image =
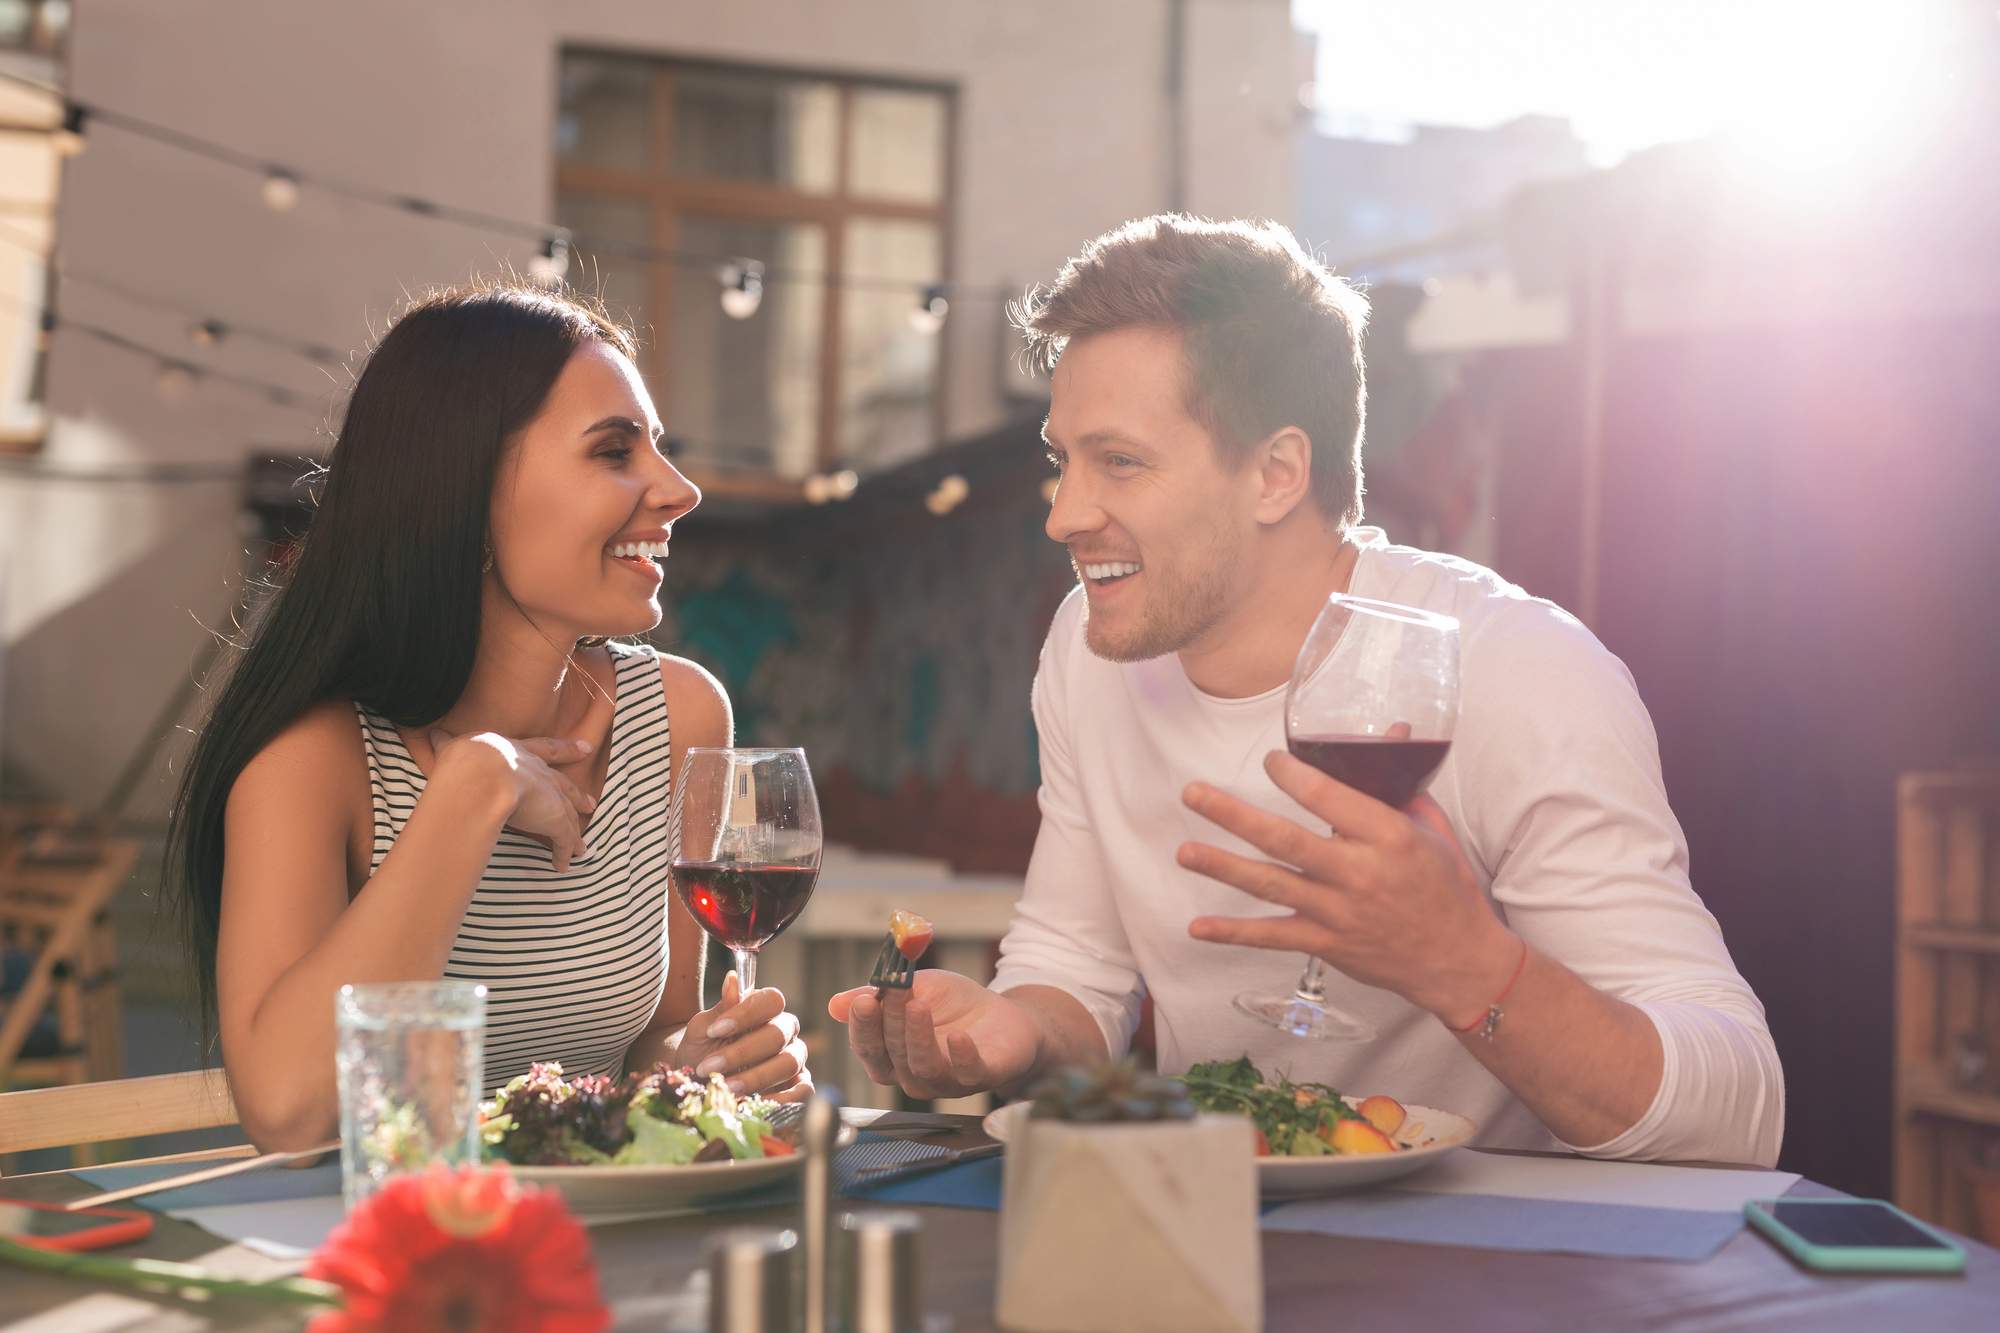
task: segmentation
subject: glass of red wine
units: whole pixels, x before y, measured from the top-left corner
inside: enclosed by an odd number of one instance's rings
[[[1460,645],[1458,620],[1434,612],[1335,593],[1318,617],[1298,656],[1285,702],[1286,734],[1289,753],[1337,780],[1397,809],[1407,808],[1445,759],[1459,712]],[[1323,960],[1311,955],[1294,992],[1288,995],[1247,992],[1234,997],[1238,1010],[1296,1035],[1330,1040],[1367,1041],[1377,1035],[1370,1023],[1327,1004]]]
[[[733,952],[741,993],[756,987],[757,951],[798,918],[811,895],[819,872],[822,844],[820,813],[805,753],[797,748],[693,748],[686,750],[674,782],[672,883],[682,903],[709,936]]]

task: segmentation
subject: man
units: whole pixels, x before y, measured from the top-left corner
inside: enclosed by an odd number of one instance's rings
[[[1688,881],[1685,840],[1665,798],[1655,735],[1627,670],[1575,619],[1469,562],[1392,545],[1359,519],[1362,300],[1303,253],[1283,227],[1155,216],[1097,239],[1022,316],[1032,344],[1054,375],[1046,438],[1063,475],[1046,527],[1069,548],[1082,585],[1054,618],[1035,687],[1044,815],[1022,899],[991,988],[943,971],[920,971],[910,995],[847,991],[830,1006],[872,1078],[923,1098],[1020,1087],[1049,1068],[1123,1054],[1149,991],[1162,1070],[1247,1053],[1262,1070],[1462,1112],[1480,1125],[1484,1145],[1573,1148],[1601,1156],[1775,1163],[1783,1120],[1783,1078],[1761,1009]],[[1451,751],[1425,796],[1398,812],[1286,755],[1282,699],[1298,650],[1329,594],[1339,591],[1442,612],[1462,622],[1462,710]],[[1235,993],[1289,989],[1305,952],[1327,961],[1329,1002],[1380,1029],[1366,1044],[1299,1039],[1235,1011]]]

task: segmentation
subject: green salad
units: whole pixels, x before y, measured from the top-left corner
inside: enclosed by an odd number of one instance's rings
[[[525,1166],[615,1165],[620,1166],[673,1165],[791,1155],[797,1150],[771,1123],[777,1104],[761,1097],[737,1097],[718,1074],[703,1082],[689,1070],[658,1066],[647,1075],[564,1077],[560,1063],[537,1063],[481,1106],[485,1158]]]
[[[1294,1083],[1284,1074],[1267,1080],[1246,1055],[1232,1061],[1215,1061],[1193,1066],[1180,1076],[1196,1106],[1205,1111],[1248,1115],[1271,1155],[1335,1155],[1347,1150],[1336,1145],[1335,1129],[1341,1121],[1363,1121],[1334,1087],[1319,1083]]]

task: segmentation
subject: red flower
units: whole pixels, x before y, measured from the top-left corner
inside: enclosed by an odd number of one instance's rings
[[[356,1208],[316,1252],[306,1274],[338,1285],[345,1293],[345,1308],[316,1317],[308,1333],[600,1333],[612,1320],[600,1297],[588,1236],[555,1192],[519,1186],[505,1167],[448,1169],[436,1165],[426,1175],[396,1177]]]

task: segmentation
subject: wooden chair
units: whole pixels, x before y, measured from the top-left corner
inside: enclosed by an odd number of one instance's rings
[[[0,944],[16,958],[32,959],[0,1018],[0,1090],[12,1084],[77,1084],[115,1079],[123,1074],[122,1027],[109,903],[137,862],[138,848],[134,843],[93,839],[56,841],[38,850],[39,838],[15,844],[0,861]],[[52,1008],[55,1039],[39,1051],[26,1048]]]
[[[0,1156],[43,1148],[84,1145],[235,1124],[239,1121],[226,1078],[221,1070],[206,1070],[0,1094]],[[256,1149],[244,1144],[144,1160],[153,1161],[188,1161],[251,1155]]]

